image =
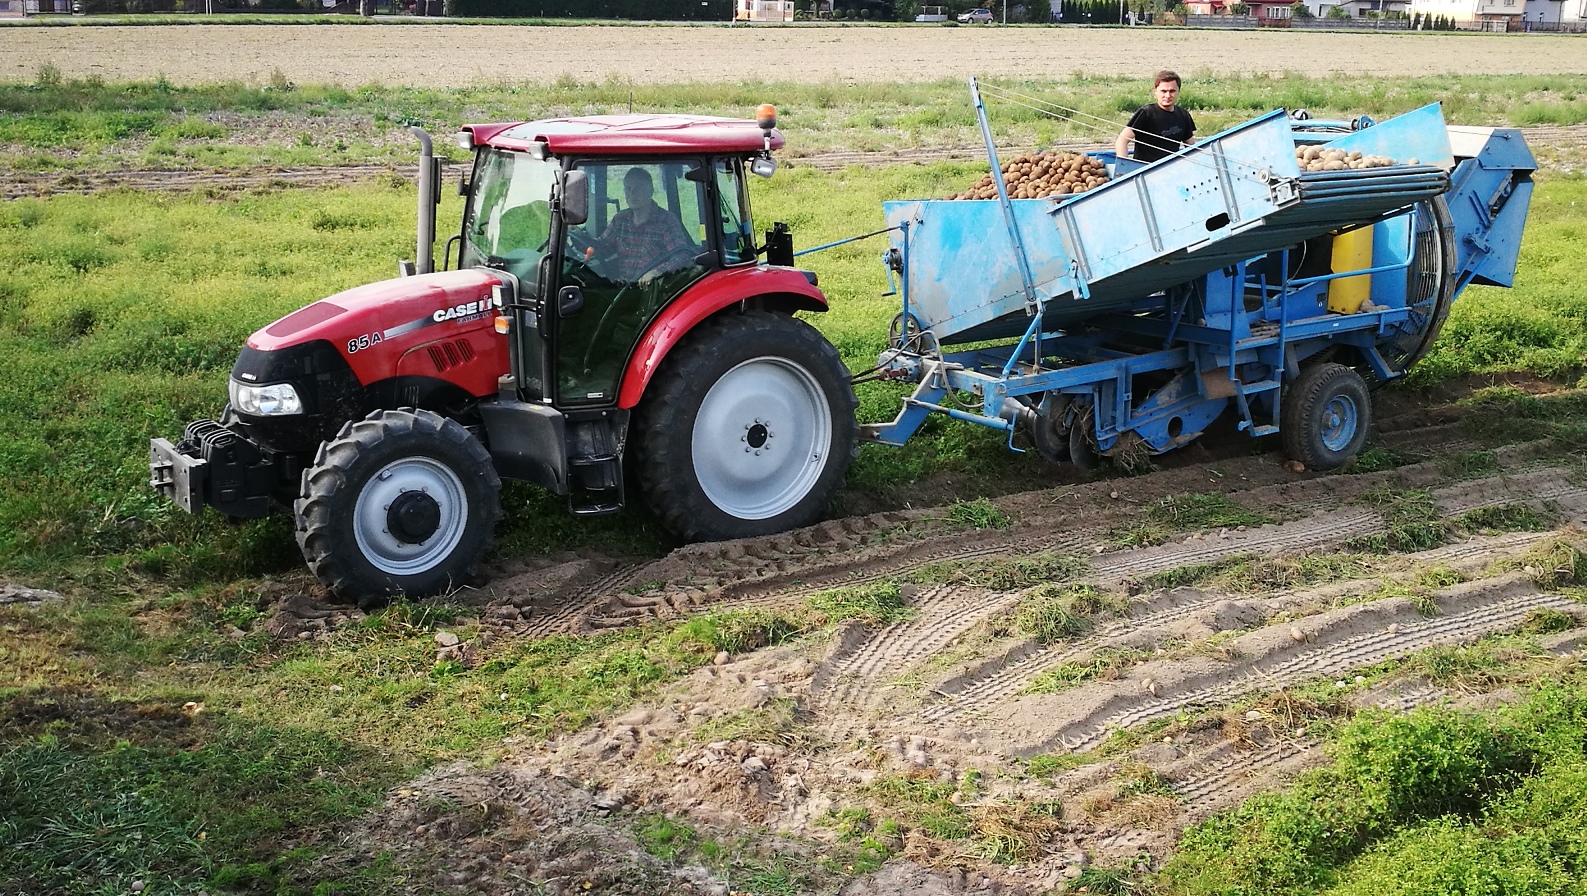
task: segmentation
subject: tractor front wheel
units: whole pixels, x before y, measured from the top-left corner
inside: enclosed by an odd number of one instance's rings
[[[491,543],[498,518],[500,480],[483,445],[457,422],[422,409],[377,411],[363,420],[346,423],[336,437],[322,444],[313,465],[305,471],[300,498],[296,502],[297,539],[308,565],[319,579],[341,597],[367,607],[395,595],[428,596],[462,584],[473,573]]]
[[[809,324],[782,314],[754,311],[724,316],[701,324],[666,360],[640,408],[637,424],[639,478],[648,503],[669,530],[688,540],[714,540],[770,534],[816,522],[856,452],[856,402],[848,372],[834,347]]]
[[[1305,368],[1283,397],[1281,436],[1287,453],[1309,469],[1326,471],[1340,467],[1360,452],[1367,438],[1371,415],[1370,396],[1366,382],[1355,370],[1337,363],[1320,363]]]

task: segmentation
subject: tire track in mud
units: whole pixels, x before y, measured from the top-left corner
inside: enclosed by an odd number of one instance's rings
[[[1552,466],[1542,466],[1534,469],[1469,481],[1460,487],[1452,487],[1434,498],[1435,505],[1443,516],[1452,516],[1516,503],[1518,498],[1529,498],[1533,501],[1556,506],[1578,517],[1587,509],[1587,489],[1571,481],[1572,471]]]
[[[980,676],[970,675],[954,688],[939,686],[938,692],[947,694],[946,699],[922,712],[922,718],[933,723],[945,723],[965,715],[983,712],[990,706],[1018,694],[1040,674],[1068,662],[1082,659],[1110,640],[1131,632],[1160,628],[1195,616],[1218,602],[1230,599],[1227,595],[1190,589],[1170,591],[1171,607],[1104,623],[1083,641],[1052,648],[1039,648],[1008,665],[995,661]],[[1093,559],[1099,578],[1109,583],[1182,566],[1204,564],[1248,553],[1282,554],[1326,545],[1327,539],[1318,533],[1327,531],[1333,540],[1383,529],[1379,516],[1371,511],[1351,509],[1337,513],[1320,525],[1317,517],[1247,531],[1251,538],[1219,539],[1212,543],[1184,542],[1120,552]]]
[[[1108,696],[1098,707],[1035,743],[1014,745],[1017,753],[1032,754],[1060,748],[1081,753],[1102,743],[1113,731],[1176,714],[1189,707],[1225,704],[1242,695],[1335,676],[1437,646],[1469,643],[1489,635],[1518,628],[1533,611],[1546,608],[1569,612],[1580,605],[1563,596],[1539,592],[1531,580],[1514,576],[1446,590],[1440,605],[1453,604],[1446,615],[1423,619],[1410,599],[1392,598],[1333,611],[1318,618],[1266,627],[1236,640],[1234,650],[1263,642],[1268,648],[1233,674],[1236,665],[1222,662],[1209,669],[1191,670],[1167,696],[1151,696],[1138,682],[1149,673],[1157,683],[1179,671],[1170,663],[1148,663],[1137,669],[1122,687],[1135,686],[1136,696]],[[1294,628],[1302,632],[1307,643],[1297,644],[1291,639]],[[1111,682],[1106,689],[1120,690]]]
[[[548,591],[533,584],[536,572],[508,577],[494,585],[499,594],[486,616],[525,636],[586,633],[678,616],[706,607],[721,610],[790,606],[826,589],[880,583],[936,563],[961,563],[1007,556],[1053,553],[1093,557],[1110,527],[1128,519],[1139,507],[1109,500],[1110,492],[1138,488],[1141,480],[1105,479],[1068,487],[1055,498],[1053,489],[1006,497],[1002,503],[1034,505],[1030,512],[1018,513],[1012,529],[963,530],[926,511],[886,512],[840,519],[782,535],[684,547],[661,559],[606,571],[581,584],[571,581]],[[1396,469],[1353,476],[1320,476],[1297,480],[1266,456],[1231,459],[1223,478],[1249,482],[1249,488],[1224,492],[1235,501],[1257,508],[1282,507],[1290,515],[1334,509],[1363,492],[1399,481]],[[1188,467],[1151,474],[1157,493],[1174,494],[1206,490],[1205,469]],[[1167,552],[1218,555],[1217,549],[1169,548]],[[635,593],[618,593],[639,583],[657,583],[659,587]],[[1429,444],[1452,444],[1453,431],[1433,438]],[[1073,512],[1063,499],[1072,494],[1074,507],[1094,509],[1090,514]],[[1142,570],[1146,573],[1177,564],[1168,561]],[[1253,541],[1250,551],[1266,547]]]
[[[944,723],[986,713],[997,704],[1015,696],[1043,673],[1067,663],[1086,659],[1099,648],[1124,635],[1160,630],[1209,610],[1231,595],[1182,587],[1168,593],[1172,606],[1104,623],[1083,640],[1053,647],[1036,646],[1004,656],[989,658],[983,665],[935,688],[942,700],[922,710],[921,717],[931,723]],[[1320,533],[1331,533],[1335,542],[1349,536],[1381,533],[1385,527],[1376,513],[1351,508],[1334,515],[1326,527],[1319,529],[1314,518],[1262,529],[1277,530],[1266,536],[1248,540],[1237,537],[1207,543],[1185,542],[1110,554],[1093,561],[1100,579],[1114,582],[1178,567],[1212,563],[1244,554],[1285,556],[1326,547],[1329,540]],[[1554,534],[1550,532],[1523,532],[1471,539],[1403,556],[1415,565],[1456,563],[1463,560],[1517,553]],[[1377,577],[1367,576],[1362,582],[1377,581]]]
[[[1168,781],[1183,804],[1181,823],[1194,823],[1239,802],[1252,793],[1279,783],[1281,778],[1328,761],[1320,740],[1305,735],[1304,729],[1280,735],[1274,742],[1252,748],[1230,740],[1220,740],[1211,747],[1157,769]],[[1464,696],[1420,677],[1391,679],[1376,683],[1350,699],[1355,705],[1405,712],[1421,707],[1458,699]],[[1579,630],[1540,639],[1543,648],[1557,655],[1566,655],[1579,646],[1584,637]]]
[[[909,605],[917,611],[914,618],[888,626],[831,665],[823,681],[832,683],[829,694],[812,686],[811,695],[829,709],[872,708],[879,702],[890,681],[943,648],[979,623],[994,615],[1016,598],[1005,594],[999,601],[994,594],[978,588],[939,586],[923,590]]]

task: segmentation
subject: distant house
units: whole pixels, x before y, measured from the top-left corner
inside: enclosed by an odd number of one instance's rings
[[[1523,9],[1523,22],[1534,24],[1541,24],[1548,28],[1563,28],[1579,30],[1587,25],[1587,0],[1527,0]]]
[[[1411,4],[1410,0],[1347,0],[1337,5],[1342,6],[1351,17],[1356,18],[1370,17],[1374,14],[1384,17],[1409,14]]]
[[[0,0],[0,18],[22,18],[26,13],[24,0]]]
[[[1230,6],[1235,0],[1192,0],[1185,4],[1190,15],[1220,15],[1227,14]]]
[[[794,22],[794,0],[737,0],[734,19],[738,21],[770,23]]]
[[[1292,3],[1280,2],[1252,2],[1248,1],[1249,15],[1256,17],[1261,25],[1266,25],[1287,27],[1293,15]]]
[[[1527,0],[1411,0],[1410,12],[1430,16],[1441,16],[1454,21],[1458,27],[1464,29],[1502,32],[1523,29],[1521,15]]]

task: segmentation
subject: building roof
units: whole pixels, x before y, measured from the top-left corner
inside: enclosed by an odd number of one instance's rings
[[[765,132],[752,120],[683,115],[628,114],[560,118],[521,123],[470,125],[463,129],[473,133],[475,143],[510,149],[529,149],[533,143],[544,142],[553,154],[611,154],[616,155],[691,152],[712,153],[752,153],[765,148]],[[785,143],[779,130],[771,131],[771,149],[778,149]]]

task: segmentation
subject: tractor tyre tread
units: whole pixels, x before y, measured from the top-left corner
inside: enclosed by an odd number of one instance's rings
[[[320,444],[312,465],[303,470],[299,497],[294,504],[297,542],[312,573],[337,596],[364,608],[380,606],[395,595],[428,596],[462,584],[473,576],[491,544],[500,514],[500,479],[484,446],[458,422],[426,410],[405,408],[394,410],[378,410],[361,420],[346,422],[336,436]],[[469,520],[457,549],[433,567],[412,575],[400,576],[381,571],[364,558],[352,533],[350,517],[364,479],[394,460],[416,453],[415,444],[428,455],[450,464],[470,494]]]
[[[649,507],[668,531],[687,541],[706,541],[771,534],[816,523],[859,450],[856,419],[857,403],[848,372],[834,346],[811,325],[785,314],[765,311],[750,311],[719,316],[701,323],[664,361],[641,404],[635,422],[638,483]],[[740,519],[725,512],[709,499],[695,474],[691,443],[694,423],[702,399],[721,376],[741,361],[771,354],[799,364],[816,379],[826,398],[832,426],[832,442],[826,454],[827,463],[804,497],[788,510],[765,519]]]

